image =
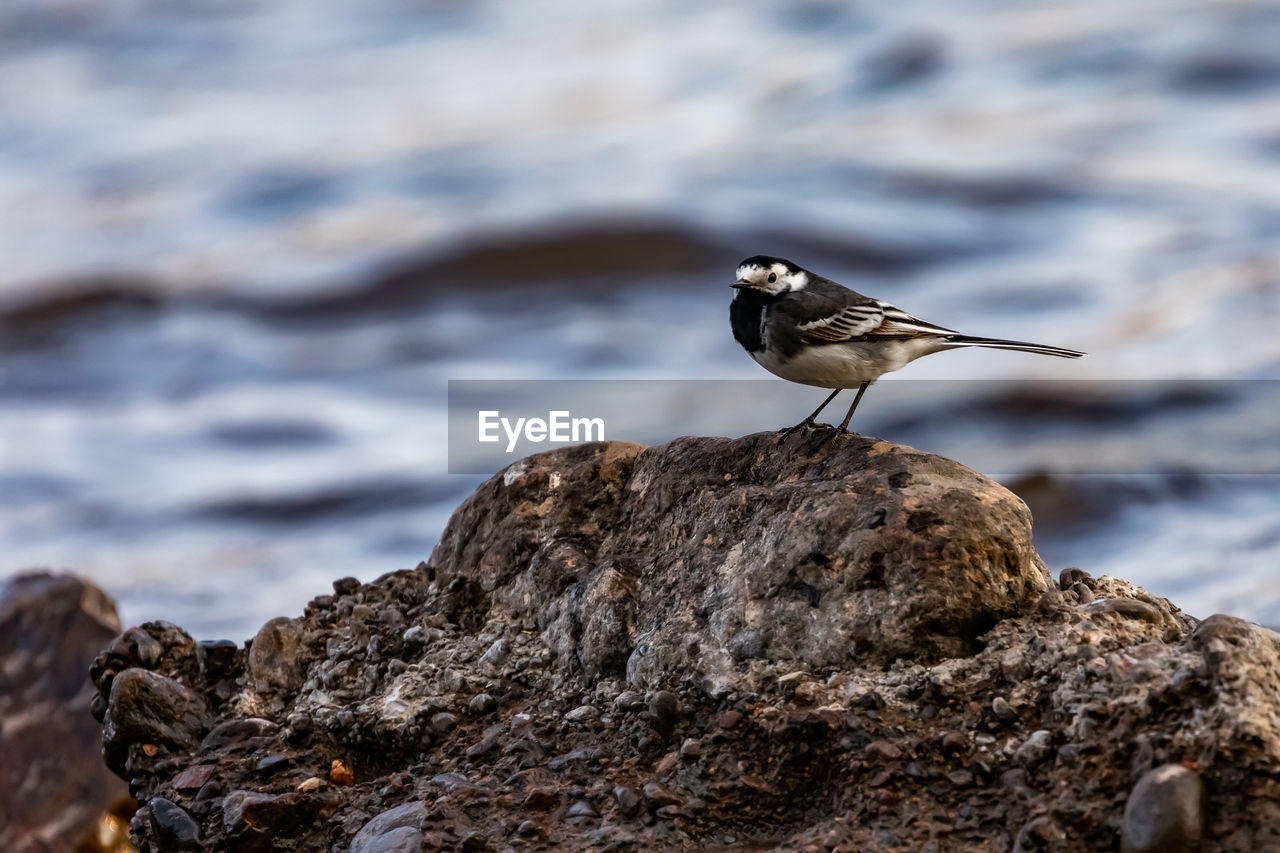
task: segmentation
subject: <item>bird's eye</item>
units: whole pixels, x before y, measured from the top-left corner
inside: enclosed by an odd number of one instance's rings
[[[769,283],[774,283],[777,279],[777,275],[771,272],[768,278]]]

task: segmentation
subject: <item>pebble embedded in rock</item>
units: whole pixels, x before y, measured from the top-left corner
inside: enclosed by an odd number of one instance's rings
[[[498,705],[497,700],[491,695],[487,693],[481,693],[472,697],[468,705],[469,713],[474,716],[482,716],[490,713],[496,709]]]
[[[599,817],[599,813],[589,801],[585,800],[578,800],[570,806],[566,813],[566,818],[580,818],[591,819]]]
[[[556,787],[548,785],[546,786],[536,786],[529,789],[524,798],[522,804],[526,808],[541,811],[549,810],[559,802],[559,792]]]
[[[231,640],[200,641],[196,646],[197,659],[201,674],[205,679],[217,679],[230,672],[234,666],[239,652],[239,645]]]
[[[203,697],[176,681],[149,670],[134,668],[123,672],[114,679],[109,700],[108,721],[104,735],[104,747],[110,765],[123,769],[123,751],[129,744],[158,743],[180,750],[193,750],[209,726],[209,710]]]
[[[263,692],[292,692],[301,685],[303,678],[299,656],[302,633],[302,625],[299,620],[281,617],[267,621],[259,630],[250,645],[247,662],[248,672],[256,690]]]
[[[359,590],[361,586],[361,582],[357,579],[353,577],[345,577],[335,580],[332,584],[335,594],[339,596],[344,596],[353,594]]]
[[[1061,570],[1059,577],[1059,588],[1063,590],[1069,589],[1077,583],[1083,583],[1092,579],[1088,572],[1078,568],[1072,567]]]
[[[890,761],[899,759],[902,754],[901,749],[895,745],[886,741],[873,741],[867,745],[864,751],[864,759],[871,761]]]
[[[1052,745],[1052,734],[1046,730],[1037,730],[1030,735],[1023,744],[1018,747],[1014,756],[1015,761],[1023,767],[1032,768],[1042,763],[1052,755],[1054,751]]]
[[[416,835],[419,850],[422,846],[421,827],[426,819],[427,809],[423,802],[411,802],[391,808],[376,815],[365,824],[352,840],[350,853],[388,853],[392,850],[411,850]],[[405,834],[402,830],[410,830],[412,834]],[[400,847],[386,846],[399,843]]]
[[[992,710],[997,719],[1003,722],[1010,722],[1016,720],[1018,716],[1017,712],[1007,700],[1000,696],[996,696],[992,701]]]
[[[665,690],[655,692],[649,704],[650,724],[659,735],[665,739],[672,735],[680,714],[680,708],[679,701],[675,694]]]
[[[161,797],[153,797],[147,804],[149,809],[151,826],[157,840],[165,851],[188,851],[200,849],[199,825],[186,811],[168,799]]]
[[[1125,806],[1122,824],[1122,853],[1189,853],[1198,847],[1203,834],[1203,812],[1204,786],[1198,774],[1179,764],[1166,764],[1148,771],[1135,785]]]
[[[446,734],[453,730],[458,724],[460,719],[457,715],[446,711],[442,711],[431,716],[430,725],[433,730],[441,734]]]
[[[593,707],[589,705],[582,705],[565,714],[564,718],[566,722],[577,724],[581,724],[593,721],[599,717],[599,712]]]
[[[618,804],[619,810],[625,815],[634,815],[639,808],[641,803],[639,795],[631,788],[627,786],[616,786],[613,790],[614,796]]]

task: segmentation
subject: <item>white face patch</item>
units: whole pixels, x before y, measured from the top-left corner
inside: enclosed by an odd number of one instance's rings
[[[802,271],[792,271],[783,263],[774,263],[768,268],[758,265],[742,265],[736,270],[737,279],[751,284],[753,288],[773,295],[802,290],[809,282],[808,275]]]

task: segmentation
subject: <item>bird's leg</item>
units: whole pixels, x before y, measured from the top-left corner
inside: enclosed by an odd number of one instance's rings
[[[785,442],[788,437],[801,428],[813,426],[816,418],[825,407],[843,390],[838,388],[833,391],[814,412],[803,421],[790,428],[784,429],[777,443],[779,445]]]
[[[846,432],[847,428],[852,416],[865,392],[871,383],[869,381],[863,383],[859,388],[854,400],[849,409],[839,428],[826,436],[814,447],[815,451],[821,447],[828,441],[837,434]]]

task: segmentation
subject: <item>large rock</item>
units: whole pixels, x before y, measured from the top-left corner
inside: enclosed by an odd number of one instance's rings
[[[102,695],[165,678],[202,699],[179,703],[195,731],[214,726],[198,747],[158,726],[115,727],[112,745],[144,800],[161,804],[135,825],[139,844],[154,843],[161,829],[190,838],[189,814],[208,850],[264,850],[281,837],[294,849],[760,849],[1110,850],[1200,840],[1203,849],[1257,850],[1280,844],[1280,787],[1271,774],[1280,756],[1280,636],[1225,616],[1197,623],[1169,604],[1123,582],[1070,569],[1053,583],[1030,545],[1030,518],[1021,502],[998,485],[948,460],[857,436],[838,438],[818,454],[761,435],[738,439],[682,439],[661,447],[598,443],[531,457],[498,474],[457,510],[429,562],[364,585],[342,578],[297,620],[268,623],[248,654],[221,646],[216,668],[179,629],[157,622],[123,634],[92,670]]]
[[[100,832],[111,833],[112,820],[107,813],[114,807],[127,812],[130,804],[124,783],[112,776],[100,762],[102,733],[88,714],[93,691],[83,675],[96,652],[121,630],[114,604],[100,588],[72,576],[35,573],[13,577],[0,588],[0,850],[49,853],[92,848]]]
[[[758,659],[785,659],[819,669],[859,660],[887,663],[900,658],[926,660],[966,653],[993,624],[1034,602],[1048,585],[1046,571],[1031,545],[1031,518],[1024,504],[1005,488],[950,460],[857,435],[846,438],[831,452],[812,454],[776,447],[776,435],[762,434],[739,440],[686,438],[652,450],[627,444],[591,445],[528,458],[482,486],[453,516],[429,563],[443,582],[455,578],[477,585],[511,611],[513,619],[533,623],[550,636],[558,652],[593,675],[627,675],[635,686],[652,688],[695,671],[727,689]]]

